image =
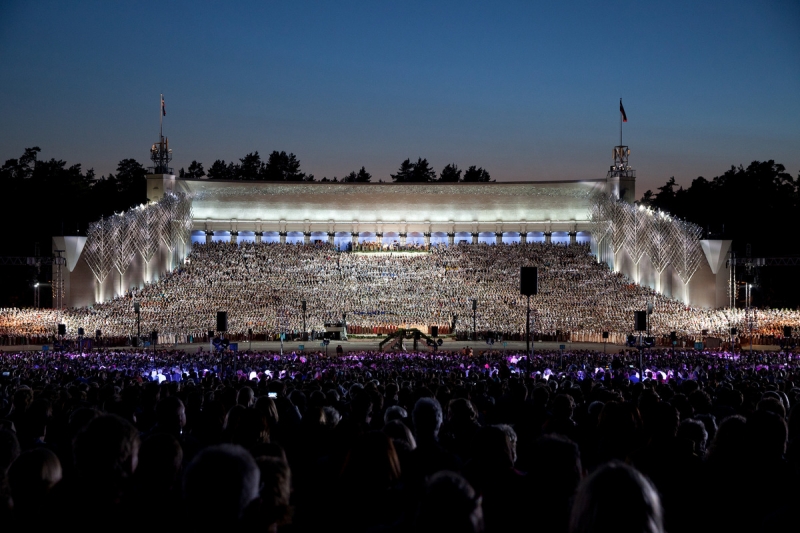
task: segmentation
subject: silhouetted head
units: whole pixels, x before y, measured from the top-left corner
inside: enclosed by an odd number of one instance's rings
[[[159,430],[168,432],[177,435],[181,433],[186,423],[186,417],[184,404],[180,399],[174,396],[169,396],[158,402],[156,409],[157,419],[157,423]]]
[[[622,463],[612,462],[601,467],[583,481],[578,491],[571,515],[569,529],[571,533],[595,533],[613,531],[619,533],[663,533],[662,509],[659,497],[651,482],[635,469]]]
[[[349,451],[342,470],[342,479],[353,489],[363,492],[385,490],[400,478],[400,463],[393,442],[386,434],[376,431],[371,431],[358,438]]]
[[[145,487],[153,486],[168,489],[174,485],[180,473],[184,454],[181,446],[174,435],[166,433],[158,433],[148,437],[142,442],[139,452],[138,466],[135,475]]]
[[[681,422],[678,431],[677,436],[688,441],[692,442],[694,451],[698,456],[703,457],[705,454],[708,435],[704,424],[700,420],[692,419],[686,419]]]
[[[20,454],[20,445],[15,433],[12,431],[5,429],[0,429],[0,480],[4,477],[9,467],[17,458]]]
[[[401,420],[391,420],[383,427],[383,432],[392,439],[396,447],[400,444],[401,448],[409,451],[416,448],[416,442],[410,429]]]
[[[8,472],[9,485],[16,510],[25,512],[34,510],[41,507],[47,494],[62,478],[62,467],[58,458],[50,449],[39,447],[22,453],[11,466]]]
[[[183,483],[183,492],[188,512],[187,516],[194,517],[197,521],[193,526],[198,528],[212,511],[216,520],[220,522],[235,523],[241,519],[246,507],[259,496],[260,474],[259,469],[255,461],[248,451],[238,445],[224,444],[205,449],[199,453],[187,468]]]
[[[291,471],[285,460],[277,457],[270,457],[262,456],[257,459],[261,480],[261,488],[260,492],[262,517],[266,520],[266,525],[283,523],[288,518],[290,505],[291,485]]]
[[[510,441],[506,432],[501,428],[494,426],[482,427],[475,435],[473,440],[474,452],[474,456],[481,464],[492,469],[507,469],[513,467],[513,454]]]
[[[245,386],[238,391],[237,400],[237,404],[246,407],[251,407],[255,400],[254,392],[251,387]]]
[[[120,480],[128,477],[135,471],[138,463],[138,454],[140,443],[138,431],[131,423],[116,415],[103,415],[90,421],[86,427],[78,433],[75,439],[73,452],[75,465],[79,473],[87,478],[107,480]]]
[[[483,529],[483,516],[481,498],[475,494],[474,490],[464,478],[454,472],[440,471],[432,476],[428,481],[424,498],[422,498],[415,525],[415,530],[427,533],[436,533],[444,531],[455,533],[480,533]]]
[[[396,405],[390,407],[385,411],[384,416],[384,422],[385,424],[393,420],[402,420],[408,418],[408,414],[406,410],[400,406]]]
[[[443,415],[441,406],[438,401],[433,398],[425,397],[419,399],[416,403],[413,411],[412,416],[416,434],[418,438],[436,438],[443,421]]]
[[[534,442],[530,449],[531,455],[530,459],[534,469],[536,477],[545,482],[540,484],[542,489],[558,497],[569,497],[573,495],[581,480],[583,472],[579,448],[573,441],[560,435],[554,434],[541,437]]]

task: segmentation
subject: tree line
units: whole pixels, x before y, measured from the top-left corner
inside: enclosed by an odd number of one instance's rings
[[[292,181],[317,181],[313,174],[306,174],[300,170],[300,161],[294,153],[272,151],[265,162],[256,150],[246,155],[237,162],[216,159],[206,173],[202,163],[195,160],[191,162],[187,169],[181,168],[178,175],[182,178],[196,179],[235,180]],[[446,165],[438,176],[425,157],[413,162],[408,158],[403,161],[395,174],[389,174],[393,182],[490,182],[490,173],[481,167],[471,166],[464,172],[454,163]],[[323,177],[318,182],[361,183],[371,182],[372,176],[363,165],[359,171],[353,171],[341,178],[335,176],[331,179]]]
[[[648,189],[641,198],[640,203],[666,211],[677,217],[696,223],[705,229],[708,238],[732,239],[732,249],[740,259],[763,257],[800,257],[800,241],[797,236],[800,207],[800,172],[795,180],[783,165],[770,161],[754,161],[747,166],[732,166],[726,172],[709,180],[701,176],[693,180],[689,187],[683,189],[672,176],[655,193]],[[751,270],[757,279],[753,297],[756,304],[777,307],[795,307],[800,305],[800,267],[775,266]],[[747,270],[737,267],[737,276]]]

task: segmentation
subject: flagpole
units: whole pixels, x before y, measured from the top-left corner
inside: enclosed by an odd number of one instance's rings
[[[160,139],[163,139],[163,93],[159,96],[161,96],[160,106],[159,110],[160,122]]]

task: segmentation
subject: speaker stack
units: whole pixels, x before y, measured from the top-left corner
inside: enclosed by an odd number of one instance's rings
[[[647,315],[646,311],[635,311],[634,323],[634,331],[647,331]]]
[[[538,290],[538,267],[521,267],[520,284],[520,294],[527,296],[532,296],[537,294]]]
[[[218,311],[216,319],[216,332],[227,332],[227,311]]]

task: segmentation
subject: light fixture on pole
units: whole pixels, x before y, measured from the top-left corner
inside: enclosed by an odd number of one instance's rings
[[[476,320],[477,300],[478,299],[473,299],[472,301],[473,319],[473,342],[477,342]]]
[[[303,318],[303,333],[302,337],[303,341],[307,341],[308,340],[307,336],[306,317],[307,304],[306,300],[302,300],[301,302],[302,306]]]

